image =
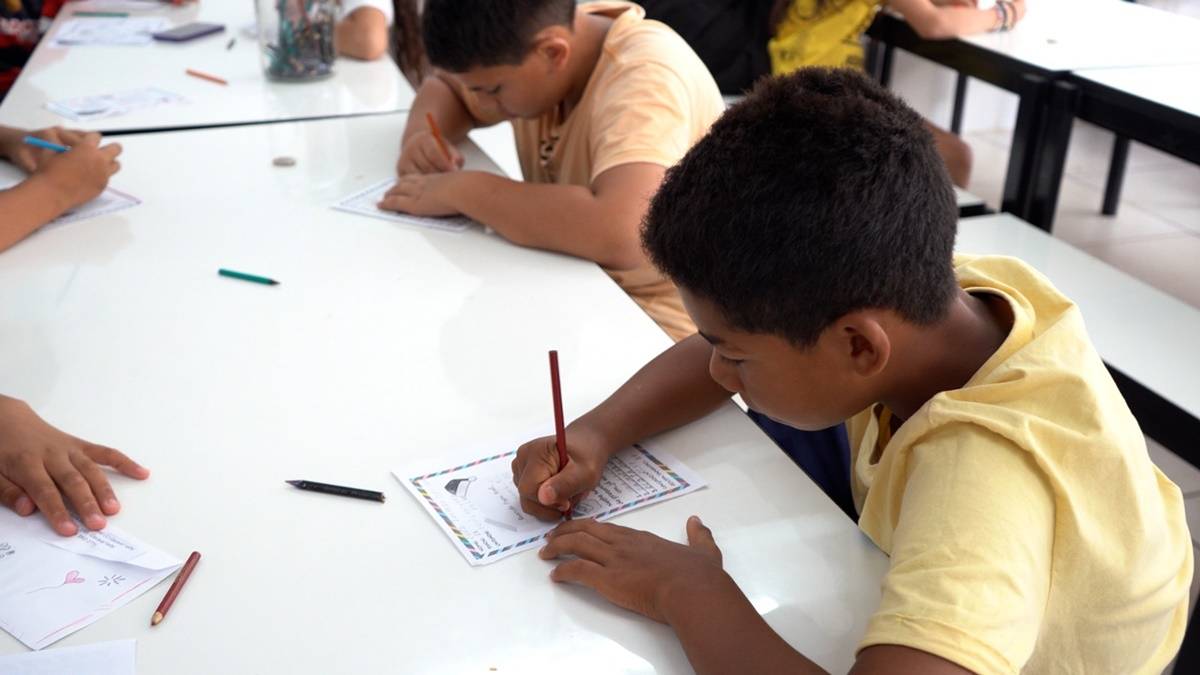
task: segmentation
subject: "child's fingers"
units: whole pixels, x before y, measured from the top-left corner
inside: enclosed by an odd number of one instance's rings
[[[572,583],[579,584],[597,591],[602,582],[602,578],[606,571],[603,565],[589,560],[581,559],[574,559],[558,565],[551,571],[551,580],[560,583]]]
[[[115,161],[116,157],[120,155],[122,151],[122,146],[118,143],[112,143],[99,148],[99,151],[104,158]]]
[[[580,531],[550,538],[547,543],[539,552],[540,558],[548,560],[570,555],[605,565],[609,564],[613,558],[614,552],[611,545],[599,539],[587,532]]]
[[[602,523],[592,518],[567,520],[555,528],[548,535],[549,539],[568,535],[580,532],[584,532],[606,543],[613,544],[624,535],[633,534],[638,531],[608,523]]]
[[[113,448],[84,442],[83,451],[86,456],[98,464],[111,467],[123,475],[137,479],[146,479],[149,475],[150,471],[123,453]]]
[[[96,498],[103,514],[107,516],[115,515],[120,509],[119,503],[104,471],[93,460],[81,453],[72,457],[72,463],[89,484],[92,493]]]
[[[58,488],[41,464],[33,467],[26,467],[23,475],[14,478],[32,500],[36,506],[44,515],[58,534],[65,536],[72,536],[78,533],[78,529],[68,513]]]
[[[548,506],[552,505],[564,512],[571,507],[571,500],[582,493],[594,487],[595,480],[593,476],[584,466],[581,462],[575,461],[569,462],[561,471],[557,471],[558,465],[556,450],[551,465],[553,469],[552,474],[543,481],[537,491],[538,498],[541,503]]]
[[[104,528],[106,523],[92,490],[91,485],[71,462],[66,457],[58,456],[47,462],[47,468],[54,481],[67,496],[83,523],[91,530],[99,530]]]
[[[0,475],[0,503],[9,508],[21,516],[27,516],[33,513],[34,509],[34,505],[23,489]]]
[[[108,169],[108,176],[114,175],[120,171],[121,165],[119,161],[114,160],[109,163]]]

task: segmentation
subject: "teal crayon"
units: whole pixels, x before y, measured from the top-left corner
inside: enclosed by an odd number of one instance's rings
[[[265,277],[239,272],[232,270],[222,268],[217,271],[219,275],[240,280],[267,285],[280,285],[279,281]]]
[[[125,12],[97,11],[78,11],[73,12],[72,16],[85,17],[108,18],[124,18],[129,16],[129,14]]]
[[[32,136],[27,136],[23,137],[23,142],[26,144],[60,153],[66,152],[70,149],[65,146],[51,142]]]

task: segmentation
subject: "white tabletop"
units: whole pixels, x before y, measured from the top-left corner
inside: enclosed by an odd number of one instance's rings
[[[315,82],[285,83],[267,81],[260,64],[257,41],[243,33],[242,28],[255,23],[253,0],[207,0],[182,6],[130,12],[131,16],[163,16],[174,26],[198,20],[225,24],[225,32],[178,44],[158,42],[143,46],[53,46],[53,35],[77,9],[113,9],[111,4],[70,3],[64,8],[0,106],[0,124],[25,128],[63,125],[106,132],[212,126],[402,111],[409,108],[416,94],[388,56],[368,63],[339,57],[332,77]],[[76,122],[46,110],[45,103],[84,96],[111,94],[146,87],[156,87],[185,97],[189,103],[164,105],[113,117]],[[226,87],[184,73],[190,68],[221,77],[229,82]],[[225,49],[230,39],[238,38],[232,49]]]
[[[964,189],[954,186],[956,204],[959,208],[984,206],[985,203],[983,199],[971,193]]]
[[[1093,342],[1103,360],[1193,415],[1200,415],[1200,381],[1191,375],[1200,372],[1200,361],[1195,348],[1200,329],[1200,312],[1191,306],[1128,275],[1009,214],[997,214],[959,220],[956,248],[963,252],[1011,255],[1023,259],[1044,274],[1051,282],[1080,307]]]
[[[1200,70],[1200,63],[1183,65],[1104,69],[1090,69],[1075,71],[1076,76],[1195,116],[1200,117]]]
[[[985,33],[962,38],[966,42],[1051,71],[1067,71],[1083,68],[1117,67],[1187,63],[1200,63],[1200,20],[1120,0],[1028,0],[1026,17],[1011,31],[1003,33]]]
[[[144,205],[82,223],[46,228],[0,256],[0,376],[5,393],[25,398],[48,419],[75,434],[124,449],[154,471],[148,482],[115,479],[125,510],[114,522],[182,558],[195,548],[205,555],[166,623],[151,630],[147,620],[166,588],[161,586],[59,644],[137,638],[139,673],[489,673],[558,673],[569,656],[573,673],[690,672],[671,631],[602,601],[590,592],[549,582],[550,565],[530,553],[472,569],[388,472],[418,461],[434,465],[504,449],[551,426],[546,350],[561,350],[566,414],[572,418],[597,403],[670,341],[596,266],[577,259],[517,247],[479,230],[456,234],[416,229],[330,210],[327,204],[390,173],[404,115],[127,136],[116,187],[144,199]],[[699,513],[714,529],[729,571],[772,625],[824,668],[845,672],[876,603],[887,559],[733,404],[658,441],[703,476],[710,488],[617,519],[680,541],[686,516]],[[297,492],[282,483],[296,477],[381,489],[390,497],[385,505]],[[217,277],[222,265],[281,280],[273,289]],[[293,168],[273,168],[271,158],[283,154],[298,158]],[[0,654],[24,648],[0,632]]]

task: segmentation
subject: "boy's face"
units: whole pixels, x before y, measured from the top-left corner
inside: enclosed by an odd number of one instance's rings
[[[750,333],[732,328],[715,305],[680,288],[683,301],[703,337],[714,346],[708,370],[714,380],[730,391],[741,395],[748,406],[776,420],[804,430],[819,430],[838,424],[875,403],[879,385],[876,376],[884,364],[879,362],[880,352],[877,335],[863,336],[843,322],[836,322],[825,330],[814,345],[800,349],[784,338],[770,334]],[[884,346],[881,357],[885,363],[888,349]]]
[[[473,68],[465,72],[451,74],[469,90],[475,93],[482,105],[491,107],[507,118],[535,119],[553,109],[562,99],[569,83],[565,83],[565,66],[570,48],[565,41],[557,39],[543,39],[536,43],[535,47],[519,65],[501,65]]]

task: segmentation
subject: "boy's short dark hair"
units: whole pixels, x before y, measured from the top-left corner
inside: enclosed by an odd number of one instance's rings
[[[800,347],[812,345],[823,330],[848,312],[868,308],[893,309],[908,321],[926,325],[943,318],[958,287],[951,259],[957,223],[956,201],[945,166],[921,117],[896,97],[854,70],[809,67],[791,75],[762,80],[742,102],[728,110],[668,174],[648,209],[642,239],[653,262],[678,285],[716,305],[730,325],[742,331],[780,335]]]
[[[446,71],[460,73],[476,67],[520,64],[528,54],[537,31],[552,25],[563,25],[574,28],[575,0],[426,0],[423,11],[422,33],[426,51],[431,64]]]

